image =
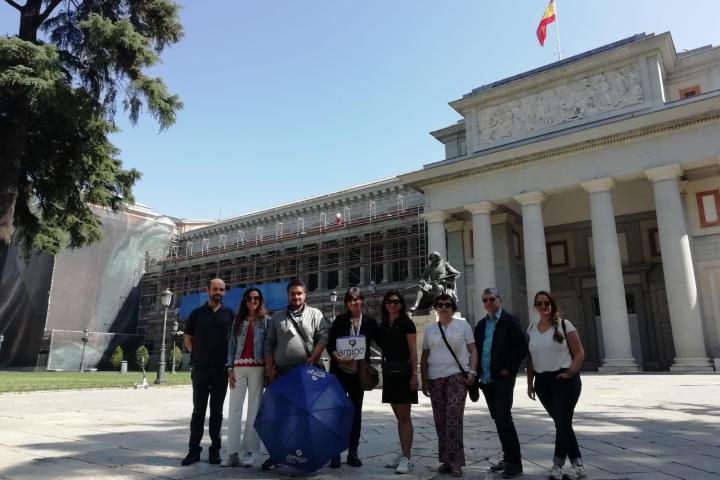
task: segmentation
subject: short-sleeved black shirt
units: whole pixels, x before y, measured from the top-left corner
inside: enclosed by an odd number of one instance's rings
[[[391,322],[387,321],[383,321],[380,327],[380,345],[382,349],[383,357],[388,361],[407,361],[410,357],[410,352],[407,339],[407,335],[416,333],[416,326],[408,316],[402,316]]]
[[[233,322],[234,314],[230,308],[222,306],[215,312],[208,303],[192,311],[185,325],[185,333],[192,336],[192,343],[191,362],[193,366],[225,366],[227,358],[228,340],[229,331]]]

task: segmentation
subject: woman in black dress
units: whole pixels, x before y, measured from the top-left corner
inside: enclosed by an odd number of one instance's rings
[[[416,327],[406,312],[405,300],[399,291],[391,290],[386,293],[383,299],[382,314],[382,322],[380,326],[380,344],[383,355],[383,382],[382,403],[390,403],[397,420],[399,437],[402,453],[385,465],[395,469],[396,473],[409,473],[414,467],[411,453],[413,434],[413,427],[410,416],[411,404],[418,404],[417,352],[416,343]]]
[[[358,372],[358,361],[337,355],[337,339],[340,337],[365,335],[366,352],[365,359],[369,362],[371,341],[379,342],[379,325],[374,318],[363,314],[362,309],[364,297],[360,289],[356,287],[350,287],[345,294],[344,301],[347,311],[336,317],[330,329],[327,350],[331,358],[330,372],[336,376],[355,407],[347,458],[347,464],[358,468],[362,463],[357,454],[361,430],[362,407],[364,395]],[[331,468],[340,468],[340,457],[339,455],[331,461]]]

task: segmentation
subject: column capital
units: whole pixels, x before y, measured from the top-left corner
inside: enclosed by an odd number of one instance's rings
[[[480,214],[488,214],[492,212],[492,211],[496,209],[496,205],[491,202],[487,201],[483,201],[476,203],[465,205],[463,208],[468,211],[473,215]]]
[[[464,223],[463,221],[457,220],[458,221],[446,222],[445,227],[446,231],[450,233],[462,230]]]
[[[547,196],[544,192],[540,191],[530,191],[532,192],[527,192],[516,195],[513,198],[519,203],[523,206],[536,204],[540,204],[546,200]]]
[[[678,163],[648,169],[644,170],[644,174],[650,181],[655,182],[671,179],[677,179],[677,177],[681,176],[683,172],[683,167]]]
[[[440,210],[436,211],[429,211],[423,213],[423,218],[429,223],[436,223],[443,222],[449,218],[449,215],[443,211]]]
[[[612,177],[605,177],[581,182],[581,187],[590,194],[599,192],[603,192],[608,191],[614,188],[615,183]]]

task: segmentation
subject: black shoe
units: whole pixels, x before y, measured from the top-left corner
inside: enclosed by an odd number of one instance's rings
[[[360,467],[362,466],[362,462],[359,458],[357,454],[358,453],[348,453],[347,458],[347,464],[354,467]]]
[[[273,470],[276,466],[276,465],[272,459],[273,458],[267,458],[269,459],[265,460],[261,466],[261,470],[267,471],[269,470]]]
[[[200,453],[198,452],[194,452],[190,451],[186,456],[183,460],[182,459],[181,465],[186,466],[190,465],[199,461],[200,459]]]
[[[494,472],[499,472],[504,471],[507,467],[508,465],[503,458],[497,464],[491,465],[490,470]]]
[[[514,478],[519,477],[523,475],[523,469],[521,464],[507,464],[507,465],[502,475],[502,478]]]
[[[340,455],[336,455],[338,456],[333,457],[330,463],[330,468],[336,469],[341,467],[341,459]]]
[[[221,458],[219,450],[211,450],[209,453],[209,458],[208,460],[210,464],[214,464],[216,465],[221,463]]]

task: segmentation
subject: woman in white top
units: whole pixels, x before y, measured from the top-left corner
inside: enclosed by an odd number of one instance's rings
[[[473,332],[466,320],[452,317],[457,310],[456,300],[448,294],[441,294],[435,300],[434,306],[438,316],[438,322],[426,327],[422,345],[421,366],[422,390],[424,395],[430,397],[438,440],[439,459],[441,463],[438,472],[461,476],[465,461],[463,441],[463,418],[467,387],[475,382],[477,365],[478,360]],[[468,374],[463,376],[463,370]],[[453,355],[448,347],[452,348]]]
[[[548,291],[539,291],[534,298],[534,305],[540,319],[528,327],[528,366],[527,370],[528,396],[533,400],[537,397],[554,421],[556,432],[553,466],[550,471],[549,478],[559,480],[563,479],[563,467],[566,457],[570,458],[571,465],[564,475],[570,479],[585,478],[586,476],[577,440],[572,425],[574,410],[581,392],[581,382],[579,374],[584,358],[584,352],[577,330],[568,320],[560,319],[557,304]]]

